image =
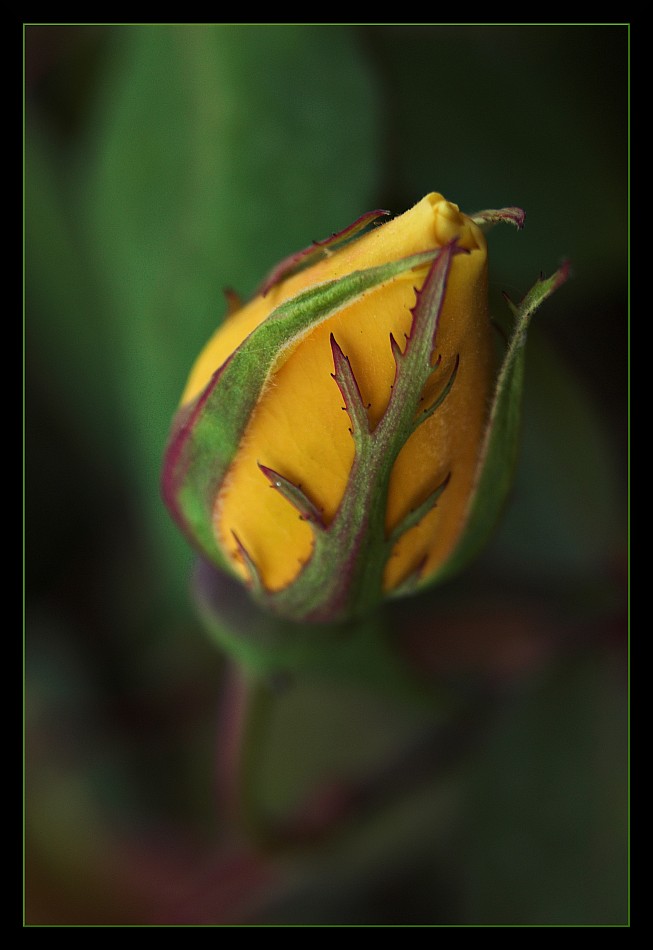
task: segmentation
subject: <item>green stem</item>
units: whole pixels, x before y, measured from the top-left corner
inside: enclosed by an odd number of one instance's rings
[[[490,721],[496,698],[491,692],[480,688],[455,710],[445,722],[437,722],[420,733],[394,756],[364,777],[315,787],[291,813],[273,817],[261,803],[262,763],[275,697],[274,689],[264,680],[247,681],[246,707],[242,718],[232,794],[238,804],[237,815],[238,824],[256,846],[267,853],[310,848],[344,830],[354,822],[364,820],[409,794],[466,756],[478,741]]]
[[[241,828],[251,840],[263,843],[269,838],[268,822],[262,813],[257,790],[260,784],[261,751],[265,744],[273,699],[272,690],[266,682],[247,678],[235,667],[233,677],[227,688],[228,699],[223,716],[223,725],[221,730],[220,767],[226,810],[236,826]]]

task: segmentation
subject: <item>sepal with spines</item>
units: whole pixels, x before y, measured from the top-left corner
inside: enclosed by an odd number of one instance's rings
[[[434,369],[432,359],[439,317],[445,297],[447,280],[454,256],[461,251],[452,242],[437,250],[412,312],[411,328],[403,353],[395,352],[396,374],[388,404],[378,424],[372,429],[354,369],[333,334],[330,339],[334,366],[333,378],[340,390],[350,419],[355,448],[354,459],[341,503],[333,519],[322,531],[316,532],[311,556],[294,581],[282,590],[266,592],[263,596],[252,591],[268,609],[296,620],[331,621],[364,614],[383,599],[383,578],[386,565],[398,538],[415,526],[434,506],[447,487],[449,476],[419,505],[389,532],[386,528],[386,509],[388,485],[394,463],[414,429],[422,392]]]

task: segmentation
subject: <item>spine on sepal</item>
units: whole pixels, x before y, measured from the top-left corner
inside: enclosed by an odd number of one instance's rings
[[[321,512],[317,507],[306,495],[300,486],[296,485],[272,469],[258,462],[259,468],[268,480],[272,488],[276,490],[297,509],[302,520],[309,522],[315,527],[321,529],[325,527]]]
[[[255,562],[242,542],[236,532],[232,531],[232,535],[237,547],[237,551],[248,572],[249,578],[249,584],[253,594],[258,597],[265,596],[266,590]]]
[[[414,421],[413,430],[417,429],[420,425],[433,415],[438,408],[443,404],[454,384],[458,371],[460,363],[460,355],[456,354],[453,368],[447,381],[442,391],[436,398],[430,406],[420,410],[419,414]],[[440,358],[432,369],[435,370],[440,364]]]
[[[331,376],[337,384],[344,401],[344,407],[349,415],[352,425],[352,434],[355,439],[362,439],[369,435],[370,431],[368,414],[354,373],[351,366],[349,359],[343,352],[332,333],[330,339],[335,371]]]
[[[425,568],[429,558],[425,554],[417,564],[396,587],[392,590],[391,595],[394,598],[399,598],[413,594],[420,588]]]
[[[390,545],[394,545],[406,532],[412,528],[417,526],[426,515],[435,508],[439,499],[449,483],[451,478],[451,473],[448,473],[446,477],[440,485],[431,493],[427,497],[423,502],[408,513],[391,532],[388,539]]]

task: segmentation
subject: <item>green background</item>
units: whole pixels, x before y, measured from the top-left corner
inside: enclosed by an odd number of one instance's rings
[[[231,25],[25,26],[25,182],[26,918],[27,923],[566,924],[624,925],[627,921],[626,532],[628,293],[628,29],[626,25],[491,26]],[[225,312],[224,288],[249,295],[277,260],[378,207],[399,213],[434,189],[468,212],[517,204],[527,212],[524,232],[499,227],[490,234],[492,310],[504,313],[503,290],[518,300],[538,277],[570,259],[573,277],[538,313],[529,343],[522,454],[511,505],[491,545],[467,575],[377,621],[392,628],[403,658],[426,679],[429,703],[411,702],[362,677],[299,675],[270,705],[256,785],[267,809],[284,814],[333,781],[394,788],[373,807],[361,804],[309,847],[270,853],[239,832],[216,791],[216,760],[227,740],[233,668],[202,628],[189,593],[192,555],[159,501],[159,472],[169,426],[192,360]],[[449,728],[460,701],[482,694],[485,704],[454,755],[424,763],[405,786],[388,780],[422,735]]]

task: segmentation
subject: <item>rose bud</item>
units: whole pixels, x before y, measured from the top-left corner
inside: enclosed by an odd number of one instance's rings
[[[566,269],[537,284],[515,312],[515,330],[501,367],[495,361],[495,336],[488,313],[487,243],[482,229],[504,219],[522,227],[524,214],[515,207],[468,216],[434,192],[404,214],[377,226],[385,211],[366,214],[347,229],[288,258],[274,269],[254,299],[231,312],[202,351],[189,376],[166,455],[163,477],[164,497],[172,515],[204,558],[243,580],[259,603],[281,616],[302,621],[336,621],[363,614],[385,598],[417,590],[457,570],[483,543],[505,499],[514,462],[526,326],[535,307],[566,277]]]

